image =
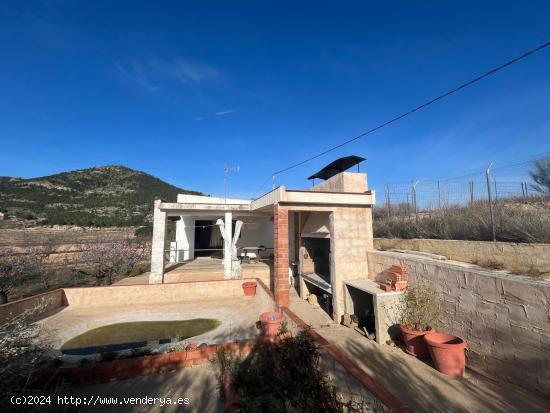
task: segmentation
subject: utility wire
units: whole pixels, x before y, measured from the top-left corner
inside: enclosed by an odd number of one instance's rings
[[[393,118],[375,127],[364,132],[341,143],[317,154],[304,160],[277,171],[272,174],[273,177],[311,161],[361,138],[387,126],[413,113],[418,111],[467,87],[507,67],[512,65],[545,48],[550,45],[550,40],[533,49],[528,51],[517,57],[499,66],[494,68],[483,74],[452,89]]]

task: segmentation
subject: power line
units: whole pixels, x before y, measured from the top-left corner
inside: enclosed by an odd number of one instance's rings
[[[499,66],[494,68],[483,74],[452,89],[397,116],[381,124],[366,131],[343,142],[304,160],[277,171],[272,174],[273,177],[287,171],[311,161],[361,138],[387,126],[413,113],[418,111],[467,87],[507,67],[512,65],[545,48],[550,45],[550,40],[533,49],[528,51],[517,57]]]
[[[480,167],[478,168],[469,170],[464,172],[460,175],[443,178],[439,178],[419,179],[422,183],[446,182],[474,176],[478,176],[484,174],[486,167]],[[492,171],[500,170],[523,165],[528,164],[540,159],[550,156],[550,152],[545,152],[533,155],[528,158],[522,161],[511,163],[505,163],[494,167]],[[410,185],[410,179],[409,181],[387,182],[387,184],[394,185]],[[497,164],[498,160],[494,163]]]

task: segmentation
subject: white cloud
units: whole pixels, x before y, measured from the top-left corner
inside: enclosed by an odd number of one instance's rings
[[[210,65],[199,62],[192,62],[179,57],[169,59],[150,58],[142,61],[134,61],[123,63],[115,60],[114,65],[117,71],[127,79],[139,85],[152,92],[159,91],[161,82],[172,81],[176,81],[183,84],[199,84],[218,80],[224,76],[223,72],[217,68]]]
[[[159,91],[160,87],[149,82],[147,78],[139,66],[137,66],[134,64],[127,68],[123,66],[118,62],[114,62],[115,67],[119,73],[129,80],[139,85],[152,92]]]
[[[229,114],[234,113],[237,111],[235,110],[225,110],[223,111],[219,111],[214,113],[214,116],[220,116]]]

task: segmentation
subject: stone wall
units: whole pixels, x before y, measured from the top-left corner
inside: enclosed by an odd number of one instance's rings
[[[471,264],[452,263],[424,258],[408,254],[372,250],[368,255],[369,277],[378,281],[384,280],[384,274],[392,264],[401,264],[409,270],[411,286],[417,284],[419,280],[429,283],[440,295],[444,312],[440,320],[440,329],[462,337],[468,341],[467,364],[469,368],[494,379],[504,380],[541,393],[547,397],[550,396],[550,304],[550,281],[536,280],[530,277],[519,276],[486,270]]]
[[[491,266],[500,267],[514,273],[521,274],[530,274],[534,272],[546,273],[550,274],[550,244],[493,242],[477,241],[447,240],[425,239],[397,239],[375,238],[374,243],[375,248],[384,250],[397,249],[420,251],[443,255],[452,260],[474,263],[484,266]]]

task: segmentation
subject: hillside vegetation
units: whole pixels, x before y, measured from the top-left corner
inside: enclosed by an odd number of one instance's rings
[[[10,217],[30,221],[44,225],[73,225],[93,227],[130,226],[151,226],[153,201],[158,198],[175,201],[178,193],[201,194],[200,192],[182,189],[167,183],[146,173],[121,166],[104,166],[72,171],[43,177],[27,179],[8,177],[0,177],[0,210]]]

